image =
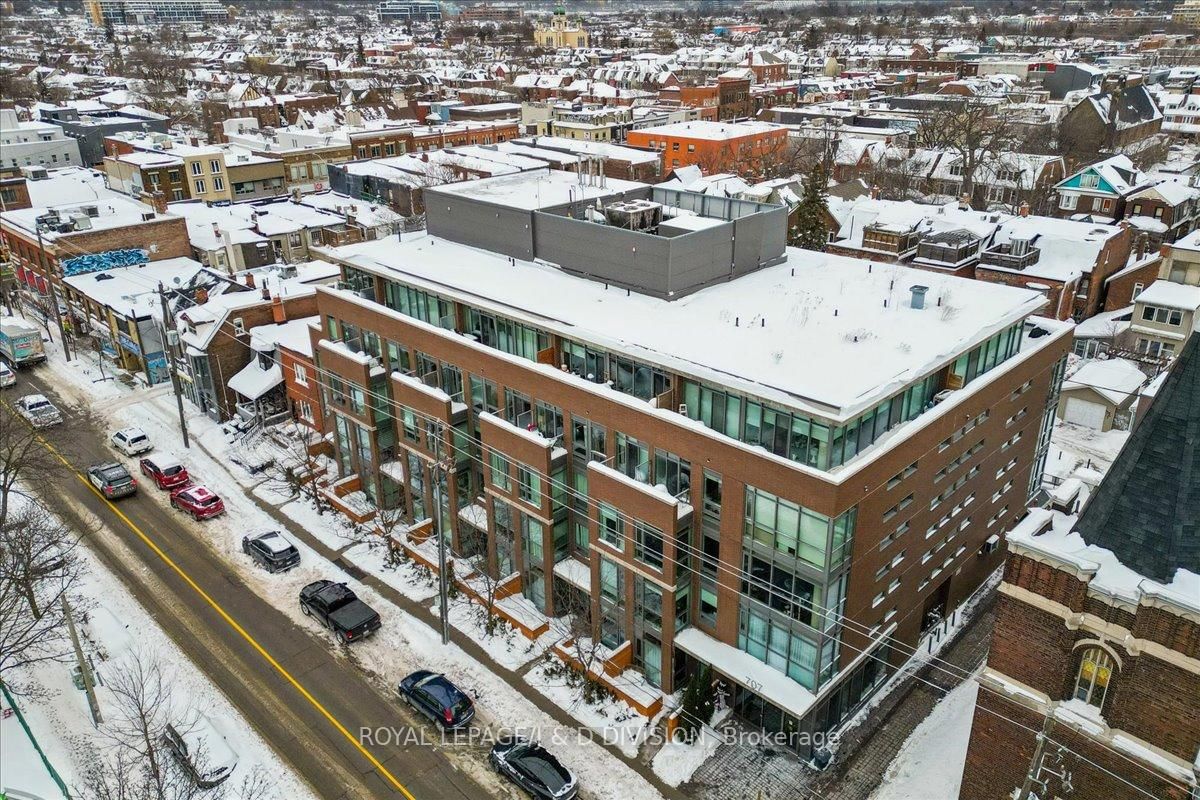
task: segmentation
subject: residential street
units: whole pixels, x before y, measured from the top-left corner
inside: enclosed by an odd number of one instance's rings
[[[46,438],[80,474],[57,481],[53,491],[43,494],[48,506],[67,520],[83,526],[90,512],[100,519],[104,529],[88,543],[178,645],[228,697],[267,742],[305,779],[320,798],[476,798],[496,795],[456,768],[451,758],[422,743],[360,749],[356,744],[361,728],[407,729],[408,716],[395,700],[383,694],[328,638],[305,631],[245,585],[208,544],[196,536],[199,528],[147,493],[107,508],[81,476],[89,464],[113,458],[104,432],[61,402],[68,423],[49,431]],[[28,383],[53,398],[58,398],[42,375],[31,374]]]

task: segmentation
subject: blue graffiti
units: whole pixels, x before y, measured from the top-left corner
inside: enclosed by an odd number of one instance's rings
[[[64,276],[68,277],[122,267],[144,264],[148,262],[148,254],[146,250],[138,248],[113,250],[100,253],[83,255],[63,260],[61,264]]]

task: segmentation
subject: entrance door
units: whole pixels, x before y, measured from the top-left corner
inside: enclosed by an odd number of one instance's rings
[[[939,586],[937,590],[927,599],[923,609],[921,628],[922,634],[946,617],[950,585],[950,580],[948,576]]]

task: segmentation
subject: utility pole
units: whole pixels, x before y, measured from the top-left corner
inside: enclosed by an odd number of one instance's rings
[[[448,531],[442,531],[442,479],[449,474],[449,465],[443,457],[442,449],[445,426],[440,420],[435,426],[434,439],[435,463],[433,469],[433,493],[434,501],[433,526],[438,548],[439,575],[438,573],[439,607],[441,619],[441,633],[443,645],[448,645],[450,638],[448,610],[449,578],[447,571],[448,556],[445,535]]]
[[[159,290],[162,313],[164,348],[168,355],[169,368],[176,401],[182,438],[185,448],[191,449],[184,410],[182,394],[175,353],[175,346],[178,336],[171,316],[164,285],[160,281]]]
[[[1045,746],[1055,725],[1054,706],[1052,705],[1047,711],[1042,730],[1037,734],[1035,750],[1024,782],[1016,800],[1029,800],[1033,795],[1034,786],[1042,787],[1044,783],[1040,780],[1045,754]]]
[[[50,313],[52,313],[57,323],[62,341],[65,358],[69,362],[72,358],[62,317],[59,311],[57,299],[52,276],[46,264],[43,239],[40,226],[35,225],[38,244],[38,251],[39,263],[48,286],[51,308]]]
[[[63,611],[74,650],[94,725],[98,727],[103,720],[95,693],[93,675],[90,666],[85,660],[74,623],[71,608],[65,595],[62,599]]]

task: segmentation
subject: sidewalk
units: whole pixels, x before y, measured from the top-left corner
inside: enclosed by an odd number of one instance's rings
[[[281,509],[265,501],[255,491],[247,491],[245,495],[293,537],[302,542],[350,577],[373,589],[388,601],[417,618],[428,621],[431,626],[436,625],[438,618],[431,616],[430,610],[437,602],[436,597],[425,602],[409,598],[375,575],[360,568],[343,554],[352,544],[336,550],[292,520]],[[532,690],[522,676],[537,663],[533,661],[514,670],[495,660],[484,647],[456,627],[450,626],[450,640],[469,656],[479,662],[566,730],[583,730],[585,726],[543,694]],[[655,787],[666,798],[684,798],[684,794],[662,782],[652,769],[637,756],[628,756],[618,747],[605,743],[597,736],[594,741]],[[219,461],[221,456],[210,451],[201,439],[197,438],[192,441],[211,458]]]

